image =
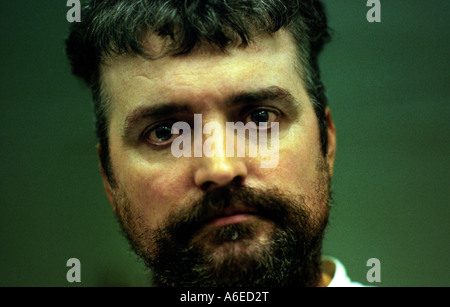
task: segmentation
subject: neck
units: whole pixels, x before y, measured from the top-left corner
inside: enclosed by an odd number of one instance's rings
[[[324,272],[322,272],[320,281],[319,282],[317,286],[318,287],[328,287],[328,286],[331,282],[332,281],[332,277],[328,274]]]

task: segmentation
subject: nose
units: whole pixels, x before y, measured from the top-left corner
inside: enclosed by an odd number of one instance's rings
[[[238,158],[222,157],[202,157],[198,169],[196,170],[194,178],[195,184],[203,190],[209,190],[225,186],[231,184],[242,185],[247,177],[248,171],[244,161]]]
[[[224,122],[225,118],[220,115],[210,115],[211,121],[205,124],[203,130],[204,136],[208,138],[202,143],[203,147],[203,154],[194,158],[196,159],[194,177],[195,185],[205,191],[226,186],[232,184],[239,185],[243,184],[248,174],[248,169],[244,158],[228,155],[228,146],[235,146],[236,141],[234,137],[234,133],[230,134],[227,131]],[[211,144],[214,144],[214,151]]]

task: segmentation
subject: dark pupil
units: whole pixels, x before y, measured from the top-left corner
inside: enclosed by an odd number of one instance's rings
[[[262,122],[268,122],[269,118],[269,116],[268,112],[264,110],[254,112],[251,116],[251,120],[257,124],[261,123]]]
[[[164,141],[169,140],[172,136],[171,130],[171,126],[167,125],[163,125],[158,127],[155,129],[155,135],[158,139],[160,141]]]

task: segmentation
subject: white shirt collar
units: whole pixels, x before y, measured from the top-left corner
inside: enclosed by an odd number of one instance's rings
[[[359,283],[351,281],[347,273],[345,268],[341,262],[335,258],[328,256],[322,257],[322,270],[333,278],[328,286],[329,287],[362,287],[363,285]]]

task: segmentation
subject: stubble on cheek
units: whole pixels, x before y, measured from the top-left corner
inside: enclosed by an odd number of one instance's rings
[[[151,235],[152,231],[149,227],[148,222],[145,217],[144,211],[140,212],[135,208],[131,207],[133,206],[123,187],[118,187],[113,191],[114,205],[114,211],[123,234],[131,245],[131,247],[137,255],[144,258],[149,257],[155,257],[157,252],[155,248],[155,243]]]

